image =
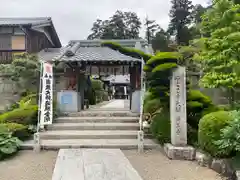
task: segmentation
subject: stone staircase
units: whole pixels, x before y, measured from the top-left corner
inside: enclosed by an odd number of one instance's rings
[[[46,131],[40,133],[41,144],[43,149],[52,150],[57,150],[61,148],[109,148],[132,149],[137,149],[138,145],[137,136],[139,129],[139,115],[132,113],[128,110],[106,109],[96,108],[98,109],[93,109],[76,113],[70,113],[66,116],[57,118],[53,124],[48,126]],[[150,135],[146,134],[145,133],[144,146],[145,149],[152,149],[157,147],[158,145],[152,140]],[[28,141],[23,144],[21,148],[28,149],[33,147],[33,141]]]

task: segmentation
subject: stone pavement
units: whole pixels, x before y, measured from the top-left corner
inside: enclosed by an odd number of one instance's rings
[[[125,103],[124,100],[120,99],[116,99],[118,100],[114,100],[107,104],[100,107],[101,108],[105,109],[108,108],[113,109],[111,108],[122,109],[125,107]]]
[[[141,176],[138,173],[132,166],[120,149],[61,149],[58,154],[57,160],[55,166],[52,178],[52,180],[142,180]]]
[[[143,180],[221,180],[222,178],[213,171],[207,168],[198,166],[196,162],[186,161],[179,161],[169,160],[163,153],[158,150],[145,151],[143,154],[139,154],[136,150],[123,150],[124,155],[127,157],[131,164],[139,173]],[[54,168],[58,153],[57,151],[43,151],[37,154],[32,151],[21,151],[14,157],[0,162],[0,180],[52,180],[52,176]]]

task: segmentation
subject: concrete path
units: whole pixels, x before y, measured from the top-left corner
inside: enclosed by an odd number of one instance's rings
[[[136,170],[132,166],[120,149],[61,149],[58,154],[58,156],[52,178],[52,180],[114,180],[142,180],[142,179]]]
[[[120,99],[120,101],[118,98],[117,100],[113,100],[111,101],[107,104],[100,107],[100,108],[105,109],[109,108],[110,109],[121,109],[125,108],[125,100]]]

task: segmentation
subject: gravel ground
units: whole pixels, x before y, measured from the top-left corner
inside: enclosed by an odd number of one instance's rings
[[[143,178],[143,180],[222,180],[215,172],[206,168],[199,167],[195,162],[181,161],[171,161],[166,158],[162,153],[156,150],[148,151],[143,154],[139,154],[134,150],[127,151],[123,151],[127,158],[129,159],[133,166],[139,173]],[[36,154],[32,151],[21,151],[18,155],[10,159],[0,162],[0,180],[51,180],[52,174],[54,168],[55,162],[57,156],[57,152],[50,151],[46,152],[41,152],[40,154]]]
[[[57,156],[57,150],[56,152],[52,151],[44,152],[44,151],[39,154],[37,154],[32,151],[21,151],[15,156],[10,159],[3,161],[0,162],[0,180],[51,180],[56,158]]]
[[[139,173],[142,176],[143,180],[222,180],[218,174],[211,170],[207,168],[198,166],[196,162],[186,161],[182,161],[170,160],[160,152],[156,150],[148,151],[147,151],[143,154],[136,153],[136,151],[123,151],[125,155],[129,160],[133,166]]]

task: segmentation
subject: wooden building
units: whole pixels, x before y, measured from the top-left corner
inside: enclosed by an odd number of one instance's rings
[[[43,49],[48,48],[61,48],[61,43],[58,36],[53,24],[52,19],[47,17],[45,18],[0,18],[0,63],[11,63],[12,57],[14,54],[24,52],[33,53],[37,53]]]
[[[51,48],[42,50],[39,54],[40,60],[45,61],[55,61],[61,64],[65,64],[64,71],[60,80],[56,83],[54,88],[56,93],[63,91],[73,91],[78,92],[80,98],[78,101],[81,105],[80,109],[83,108],[84,96],[85,80],[84,80],[86,76],[95,75],[103,76],[112,75],[130,75],[129,84],[130,109],[134,112],[140,112],[141,78],[141,67],[142,59],[134,58],[123,54],[108,47],[103,47],[101,46],[103,42],[108,41],[115,42],[119,44],[124,47],[130,47],[139,49],[146,52],[151,48],[149,44],[143,39],[139,39],[137,40],[82,40],[70,41],[66,47],[58,48]],[[69,89],[69,84],[74,84],[75,89],[71,88]]]

